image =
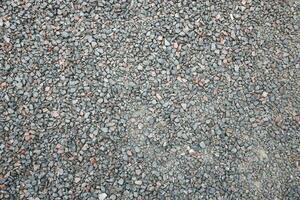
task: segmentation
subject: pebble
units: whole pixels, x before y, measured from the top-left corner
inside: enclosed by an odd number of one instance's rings
[[[138,65],[137,69],[139,70],[143,70],[143,66],[142,65]]]
[[[268,95],[268,93],[264,91],[262,94],[263,97],[267,97]]]
[[[124,181],[124,179],[120,178],[122,179],[119,179],[118,183],[119,185],[123,185]]]
[[[169,41],[165,39],[165,46],[170,46],[171,45]]]
[[[98,200],[102,200],[106,199],[107,195],[106,193],[102,193],[98,195]]]
[[[205,144],[202,140],[202,142],[200,142],[200,146],[203,150],[206,146]]]
[[[82,180],[78,177],[77,177],[74,179],[75,183],[81,182],[79,181]]]
[[[101,132],[102,130],[105,134],[106,133],[110,130],[106,127],[101,128]]]
[[[142,181],[140,180],[138,180],[134,182],[136,183],[134,184],[138,185],[142,185]]]

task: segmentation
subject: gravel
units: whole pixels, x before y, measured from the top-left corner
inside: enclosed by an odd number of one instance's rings
[[[185,1],[128,0],[54,1],[16,1],[9,0],[0,2],[0,199],[26,199],[31,200],[54,199],[86,199],[90,200],[137,199],[299,199],[300,193],[300,56],[300,2],[296,0],[261,1],[255,0],[225,1]]]

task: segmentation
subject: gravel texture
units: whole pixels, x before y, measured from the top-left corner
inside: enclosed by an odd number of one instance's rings
[[[75,0],[0,0],[0,199],[24,199],[28,200],[65,199],[69,200],[158,199],[270,199],[283,199],[296,200],[300,198],[300,0],[205,0],[201,1],[127,0]]]

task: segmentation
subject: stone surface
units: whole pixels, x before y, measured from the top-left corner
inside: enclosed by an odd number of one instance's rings
[[[5,0],[0,3],[0,188],[0,199],[90,199],[299,199],[300,111],[300,60],[299,15],[300,9],[298,1],[285,0],[265,1],[251,0],[229,1],[159,1],[155,0],[45,1],[19,1]]]

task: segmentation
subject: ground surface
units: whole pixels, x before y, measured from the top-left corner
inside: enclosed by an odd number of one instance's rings
[[[0,199],[26,199],[30,200],[59,199],[215,199],[300,199],[300,156],[300,6],[299,1],[262,0],[174,1],[138,0],[82,1],[53,1],[8,0],[0,2],[0,156]]]

